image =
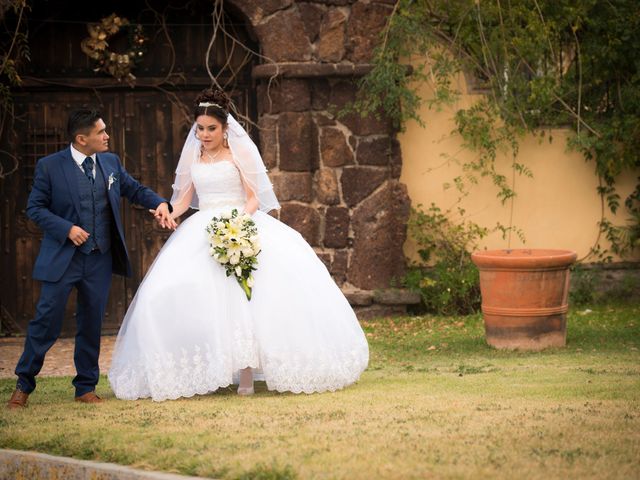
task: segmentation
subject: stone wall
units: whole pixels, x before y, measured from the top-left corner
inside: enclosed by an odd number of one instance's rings
[[[358,305],[362,314],[402,310],[397,298],[392,303],[375,300],[388,297],[373,294],[376,290],[388,288],[392,280],[403,275],[405,263],[403,252],[410,202],[405,186],[400,183],[401,154],[395,131],[384,118],[362,118],[353,114],[340,117],[337,113],[355,97],[357,79],[370,68],[368,63],[380,32],[393,8],[394,1],[369,1],[335,0],[296,2],[289,0],[238,0],[230,2],[247,17],[264,55],[276,63],[266,61],[254,68],[253,76],[257,83],[260,148],[281,204],[280,219],[300,232],[313,247],[354,305]]]

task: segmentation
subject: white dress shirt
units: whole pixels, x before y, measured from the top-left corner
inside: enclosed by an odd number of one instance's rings
[[[87,156],[74,148],[73,143],[70,146],[72,156],[74,160],[82,171],[84,172],[82,165]],[[96,155],[95,153],[89,156],[94,160],[93,166],[93,170],[92,174],[95,179],[96,173]]]

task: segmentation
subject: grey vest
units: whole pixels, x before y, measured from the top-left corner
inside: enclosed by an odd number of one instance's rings
[[[78,168],[77,173],[80,201],[80,227],[90,234],[89,238],[79,249],[83,254],[88,254],[93,250],[97,248],[103,253],[107,252],[111,246],[111,235],[112,213],[109,205],[106,185],[100,167],[96,164],[96,176],[93,182],[85,175],[82,169]]]

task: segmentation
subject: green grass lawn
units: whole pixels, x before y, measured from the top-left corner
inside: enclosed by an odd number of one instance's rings
[[[254,397],[238,397],[231,389],[190,399],[157,403],[150,401],[125,402],[114,399],[104,378],[97,389],[109,401],[98,407],[73,403],[70,378],[42,378],[27,410],[18,412],[0,411],[0,447],[29,450],[179,473],[230,479],[243,478],[534,478],[640,478],[640,306],[622,306],[573,309],[568,320],[568,347],[535,353],[497,351],[485,345],[481,317],[410,317],[370,321],[364,324],[371,347],[371,364],[356,385],[336,393],[301,395],[269,393],[262,384]],[[5,400],[14,387],[14,380],[1,380],[0,393]]]

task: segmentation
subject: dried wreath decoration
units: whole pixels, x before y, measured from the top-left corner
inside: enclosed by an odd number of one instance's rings
[[[131,72],[134,66],[142,60],[147,39],[144,35],[141,25],[132,26],[126,18],[120,17],[114,13],[102,19],[97,23],[91,23],[86,26],[90,36],[82,40],[81,49],[87,56],[96,61],[95,72],[103,71],[111,75],[119,81],[125,80],[132,86],[136,78]],[[114,52],[109,50],[107,40],[118,33],[123,27],[127,28],[129,35],[129,49],[123,53]]]

